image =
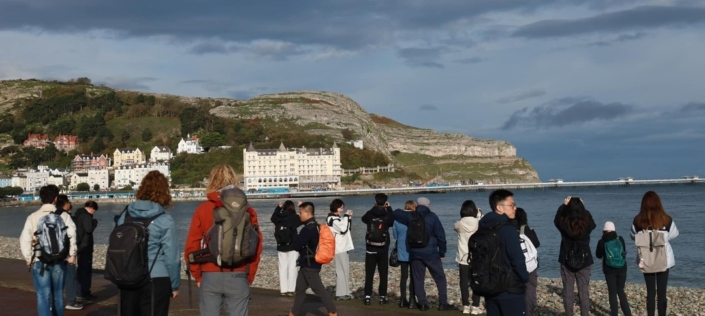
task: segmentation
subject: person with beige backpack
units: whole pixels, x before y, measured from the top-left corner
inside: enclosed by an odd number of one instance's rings
[[[637,255],[638,265],[644,276],[647,289],[647,316],[654,316],[657,308],[659,316],[667,316],[667,299],[666,295],[669,271],[675,264],[674,254],[669,241],[679,236],[679,232],[673,219],[665,212],[658,194],[652,191],[647,191],[642,199],[640,212],[634,219],[631,231],[631,237],[635,242],[637,249]],[[655,302],[657,298],[657,307]]]

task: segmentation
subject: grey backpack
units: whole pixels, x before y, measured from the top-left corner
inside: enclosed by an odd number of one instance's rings
[[[635,235],[635,242],[637,249],[638,257],[640,260],[639,267],[643,273],[652,273],[663,272],[668,269],[666,241],[665,234],[650,228],[646,230],[643,230]]]
[[[49,264],[60,263],[68,257],[69,249],[69,238],[67,232],[68,228],[63,219],[57,213],[52,212],[39,219],[36,232],[34,234],[38,240],[35,246],[35,254],[42,263]]]

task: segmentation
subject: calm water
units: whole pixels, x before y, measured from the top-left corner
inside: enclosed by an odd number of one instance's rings
[[[613,221],[617,228],[617,232],[627,240],[628,281],[643,283],[643,276],[635,265],[635,249],[628,236],[629,227],[638,210],[643,193],[650,189],[659,193],[667,211],[674,219],[680,231],[680,236],[672,242],[677,264],[671,271],[669,284],[682,286],[701,287],[705,284],[705,254],[699,252],[705,248],[705,232],[702,228],[703,218],[699,201],[705,191],[705,185],[673,185],[650,187],[644,186],[626,187],[526,190],[514,191],[517,204],[529,213],[529,223],[537,232],[542,246],[538,249],[541,262],[539,276],[559,278],[559,266],[557,262],[560,242],[560,236],[553,224],[553,218],[558,207],[567,195],[582,197],[599,227],[593,232],[591,242],[593,255],[595,246],[601,235],[601,228],[605,221]],[[458,220],[460,206],[464,200],[471,199],[485,212],[489,211],[488,198],[489,192],[457,192],[453,193],[426,195],[431,201],[431,209],[438,214],[445,228],[448,241],[448,253],[445,263],[446,268],[456,267],[455,258],[457,235],[453,230],[453,223]],[[359,218],[375,203],[373,197],[345,197],[346,208],[355,211],[352,232],[356,249],[351,252],[352,260],[364,262],[364,226]],[[0,236],[18,237],[28,214],[37,207],[0,208]],[[265,253],[276,254],[273,234],[273,226],[269,220],[277,201],[259,201],[250,202],[259,213],[261,226],[265,239]],[[102,204],[96,216],[100,223],[95,233],[96,243],[105,243],[112,227],[112,217],[123,209],[124,205]],[[193,202],[176,203],[170,212],[174,216],[182,243],[187,232],[193,211],[199,203]],[[317,219],[323,220],[328,211],[328,206],[332,198],[309,199],[317,206]],[[415,200],[420,195],[396,195],[389,198],[394,209],[403,207],[404,202],[411,199]],[[592,279],[603,279],[601,265],[595,264],[592,271]]]

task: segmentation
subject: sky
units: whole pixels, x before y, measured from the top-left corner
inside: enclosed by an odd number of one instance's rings
[[[300,90],[336,91],[352,98],[369,112],[389,117],[406,124],[475,137],[508,140],[537,170],[542,179],[606,180],[629,176],[639,179],[678,178],[687,175],[705,175],[705,2],[693,0],[315,0],[307,1],[113,0],[0,0],[0,79],[32,78],[65,80],[84,76],[113,88],[194,96],[246,99],[260,94]]]

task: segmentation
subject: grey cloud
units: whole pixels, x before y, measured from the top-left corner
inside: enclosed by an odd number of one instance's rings
[[[439,109],[435,106],[430,104],[424,104],[419,107],[419,110],[426,111],[435,111]]]
[[[603,103],[593,100],[580,100],[568,105],[563,105],[549,104],[536,107],[532,109],[524,108],[513,113],[509,119],[504,124],[502,129],[507,130],[522,126],[543,129],[555,127],[562,127],[575,124],[581,124],[593,121],[604,120],[602,121],[613,120],[622,117],[632,112],[633,106],[617,102],[609,103]]]
[[[204,79],[190,79],[192,80],[188,80],[180,81],[179,84],[205,84],[212,83],[212,80]]]
[[[432,47],[430,48],[404,48],[399,50],[397,54],[400,58],[404,60],[407,65],[411,67],[420,67],[439,68],[443,68],[445,67],[436,60],[441,59],[441,55],[444,50],[444,47]]]
[[[117,89],[128,90],[149,91],[150,87],[146,83],[158,81],[158,79],[151,77],[138,77],[134,78],[130,77],[108,77],[97,81],[96,84],[101,85],[105,85],[109,87]]]
[[[670,26],[679,26],[705,22],[705,8],[699,7],[642,6],[637,8],[600,14],[592,17],[572,20],[545,20],[526,25],[515,31],[513,37],[538,38],[564,37],[583,34],[605,32],[614,32],[638,29],[655,28]]]
[[[637,40],[643,38],[647,36],[645,33],[636,33],[634,34],[622,34],[611,40],[606,40],[593,42],[588,44],[587,46],[609,46],[618,43],[623,43],[625,42]]]
[[[196,44],[188,50],[191,53],[200,55],[207,54],[224,54],[229,52],[230,50],[226,45],[221,42],[208,41],[210,42],[201,42]]]
[[[496,102],[502,104],[517,102],[532,98],[543,96],[547,94],[547,92],[543,90],[530,90],[532,91],[528,91],[518,94],[501,98]]]
[[[685,105],[681,107],[681,112],[683,113],[687,113],[691,114],[696,113],[700,113],[705,114],[705,102],[695,103],[697,102],[693,102]]]
[[[256,88],[237,90],[229,91],[228,94],[231,97],[240,100],[247,100],[262,94],[266,91],[272,89],[270,89],[266,87],[254,87]]]
[[[455,60],[456,63],[467,64],[476,64],[481,62],[485,60],[485,59],[478,57],[469,57],[471,58],[467,58]]]

